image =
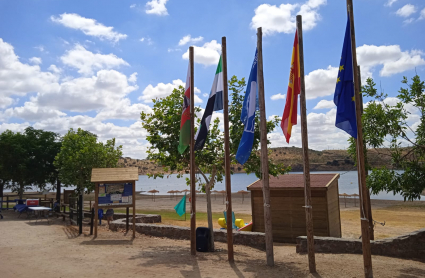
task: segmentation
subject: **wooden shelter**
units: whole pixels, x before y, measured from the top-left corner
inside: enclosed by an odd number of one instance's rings
[[[302,174],[288,174],[277,177],[270,177],[270,200],[273,236],[273,240],[277,242],[295,242],[297,237],[306,235],[306,224],[304,192],[304,178]],[[341,228],[338,187],[339,174],[311,174],[311,193],[313,217],[314,235],[319,236],[341,237]],[[252,230],[256,232],[264,232],[264,207],[262,187],[262,181],[258,180],[247,187],[251,193],[251,201],[253,226]]]
[[[130,167],[126,168],[96,168],[92,169],[91,182],[95,183],[95,237],[97,237],[98,217],[98,208],[111,208],[126,207],[126,230],[129,231],[129,208],[132,207],[133,216],[132,220],[133,228],[133,239],[135,236],[135,211],[136,213],[135,204],[136,199],[135,192],[135,185],[137,180],[139,179],[137,167]]]

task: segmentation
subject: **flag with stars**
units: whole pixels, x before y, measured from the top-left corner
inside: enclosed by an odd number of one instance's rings
[[[337,107],[336,119],[335,126],[343,130],[355,138],[357,138],[357,131],[356,114],[354,96],[354,78],[353,73],[352,52],[351,45],[350,22],[349,17],[348,19],[341,58],[334,96],[334,102]]]

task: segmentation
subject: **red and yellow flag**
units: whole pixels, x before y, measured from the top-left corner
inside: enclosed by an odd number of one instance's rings
[[[292,126],[297,124],[297,110],[298,96],[300,93],[300,63],[299,54],[298,35],[296,30],[293,49],[292,56],[290,74],[289,81],[286,98],[286,102],[281,122],[281,126],[283,133],[286,138],[288,144],[291,136]]]

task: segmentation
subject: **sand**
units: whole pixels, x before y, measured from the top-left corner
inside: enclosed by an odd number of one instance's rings
[[[266,266],[264,252],[245,246],[235,246],[235,264],[228,264],[226,244],[216,243],[217,253],[199,253],[194,257],[190,255],[189,241],[175,240],[150,237],[138,234],[134,240],[123,232],[111,232],[104,226],[99,229],[99,236],[95,239],[88,235],[88,227],[84,228],[84,235],[78,236],[76,227],[64,224],[61,219],[54,219],[48,224],[45,220],[39,221],[23,219],[18,219],[16,213],[9,211],[4,213],[5,218],[0,221],[0,276],[5,278],[14,277],[174,277],[338,277],[363,277],[362,255],[344,255],[316,254],[318,275],[312,276],[308,274],[307,256],[296,254],[294,245],[274,244],[275,268]],[[375,277],[425,277],[425,264],[422,262],[378,256],[373,256],[373,266]]]

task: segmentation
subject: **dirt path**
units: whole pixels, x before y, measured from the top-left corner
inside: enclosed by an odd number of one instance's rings
[[[0,220],[0,278],[17,277],[178,277],[325,277],[362,277],[362,255],[316,255],[318,274],[314,276],[308,276],[307,256],[295,254],[295,246],[291,245],[276,244],[274,249],[276,266],[272,268],[265,266],[265,253],[249,247],[235,245],[235,265],[230,265],[227,261],[226,244],[217,243],[218,252],[210,253],[198,253],[196,257],[189,256],[189,241],[174,240],[150,237],[139,235],[133,240],[122,232],[111,232],[104,227],[100,228],[98,238],[94,240],[90,235],[77,236],[77,228],[65,225],[60,219],[55,219],[49,224],[44,220],[37,223],[33,220],[17,219],[17,214],[10,212],[4,212],[5,219]],[[421,262],[376,256],[372,256],[375,277],[397,277],[402,278],[425,277],[425,264]],[[88,234],[87,227],[84,232]]]

